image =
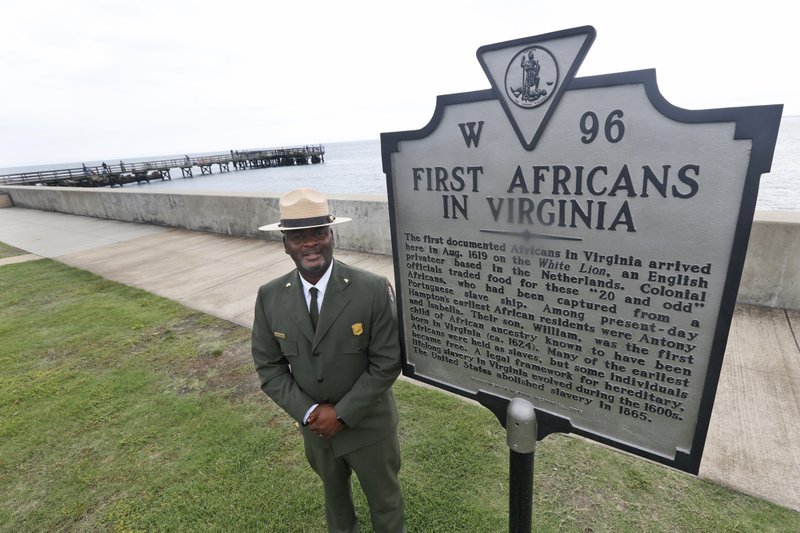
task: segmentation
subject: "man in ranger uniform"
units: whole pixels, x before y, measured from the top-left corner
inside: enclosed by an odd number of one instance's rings
[[[391,387],[400,372],[401,360],[392,289],[385,278],[346,265],[333,259],[334,237],[331,226],[351,220],[330,215],[326,196],[312,189],[297,189],[280,198],[280,222],[261,227],[261,231],[282,231],[285,251],[295,262],[295,270],[262,286],[257,297],[252,337],[252,353],[263,391],[297,421],[303,434],[306,457],[324,485],[328,532],[358,532],[359,528],[352,501],[350,477],[355,472],[368,500],[373,528],[378,533],[400,533],[405,531],[403,504],[398,478],[400,454],[397,432],[398,413]]]

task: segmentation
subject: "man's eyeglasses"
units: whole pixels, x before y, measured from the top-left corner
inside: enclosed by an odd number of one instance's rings
[[[329,236],[330,228],[326,226],[323,227],[315,228],[307,231],[303,230],[288,231],[285,235],[290,242],[297,245],[302,244],[307,240],[320,241]]]

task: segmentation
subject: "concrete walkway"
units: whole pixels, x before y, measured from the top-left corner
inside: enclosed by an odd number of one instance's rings
[[[34,254],[25,254],[21,255],[13,256],[1,259],[0,260],[0,266],[4,266],[4,265],[21,263],[35,260],[42,259],[42,257]]]
[[[0,209],[0,241],[44,257],[48,257],[122,283],[138,287],[177,301],[189,307],[250,327],[256,291],[261,284],[290,270],[293,265],[280,244],[255,240],[16,208]],[[700,476],[800,511],[800,403],[800,350],[796,335],[800,333],[800,312],[744,306],[736,309]],[[336,257],[348,263],[393,278],[391,257],[336,251]]]

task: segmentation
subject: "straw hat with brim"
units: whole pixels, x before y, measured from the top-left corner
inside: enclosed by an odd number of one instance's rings
[[[350,218],[332,216],[329,210],[327,199],[323,193],[312,189],[302,188],[285,193],[279,200],[280,222],[258,227],[262,231],[288,231],[335,225],[351,221]]]

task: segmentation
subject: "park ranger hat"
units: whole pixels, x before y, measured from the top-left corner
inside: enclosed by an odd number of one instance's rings
[[[351,218],[336,217],[330,213],[327,199],[323,193],[309,188],[300,188],[284,194],[279,200],[280,222],[258,227],[262,231],[284,231],[297,230],[339,224],[351,221]]]

